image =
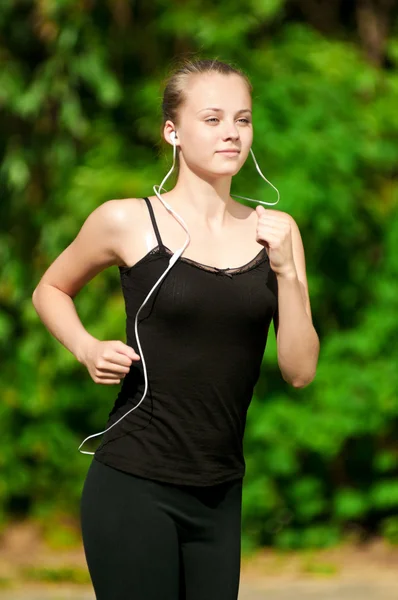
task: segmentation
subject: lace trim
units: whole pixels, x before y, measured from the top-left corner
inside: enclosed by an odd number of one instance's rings
[[[225,268],[223,269],[208,265],[203,264],[183,256],[179,257],[178,262],[183,262],[199,269],[221,275],[228,275],[230,276],[246,272],[252,269],[264,261],[268,260],[268,255],[265,247],[263,247],[257,255],[247,263],[239,267]],[[162,248],[158,245],[152,249],[136,263],[130,267],[124,266],[119,266],[120,272],[124,274],[137,266],[149,258],[154,256],[158,256],[162,255],[167,256],[172,256],[174,253],[167,247],[163,245]]]

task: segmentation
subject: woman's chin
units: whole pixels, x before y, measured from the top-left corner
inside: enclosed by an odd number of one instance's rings
[[[234,164],[226,164],[222,166],[218,165],[215,167],[209,167],[209,169],[203,168],[204,167],[195,169],[196,173],[200,176],[208,180],[217,179],[224,177],[231,177],[237,174],[241,168],[242,165]]]

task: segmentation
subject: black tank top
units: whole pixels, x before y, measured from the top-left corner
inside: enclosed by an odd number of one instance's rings
[[[181,256],[152,294],[140,313],[138,320],[138,334],[147,369],[148,381],[147,395],[139,406],[103,435],[102,441],[94,456],[97,460],[117,469],[143,477],[170,483],[205,486],[242,478],[246,468],[243,452],[243,438],[247,412],[259,374],[271,321],[277,308],[277,279],[270,266],[267,253],[265,247],[250,261],[241,267],[221,269],[205,265]],[[149,291],[166,269],[173,251],[163,245],[150,201],[145,199],[159,244],[131,267],[119,267],[126,310],[126,342],[139,354],[134,328],[135,316]],[[145,385],[142,361],[132,362],[110,414],[106,429],[141,400]]]

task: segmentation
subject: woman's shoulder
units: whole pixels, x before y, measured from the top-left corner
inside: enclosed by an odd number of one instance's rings
[[[293,217],[286,212],[279,210],[280,209],[267,208],[263,204],[259,203],[253,206],[247,206],[240,203],[236,201],[236,204],[240,204],[240,210],[242,211],[242,215],[253,218],[253,219],[257,217],[256,206],[263,206],[269,215],[278,216],[287,220],[293,219]]]
[[[100,205],[105,213],[106,210],[110,216],[112,216],[116,219],[121,219],[127,215],[137,211],[138,213],[142,210],[142,206],[145,202],[143,198],[118,198],[110,199],[105,201]]]
[[[119,199],[111,199],[103,202],[94,212],[100,213],[98,215],[107,222],[108,226],[112,226],[116,229],[123,229],[127,228],[141,220],[141,216],[143,212],[143,206],[145,202],[143,198],[123,198]]]
[[[94,210],[90,216],[93,226],[97,232],[112,248],[112,252],[117,258],[117,264],[122,266],[131,259],[130,254],[134,253],[131,247],[135,238],[134,232],[140,232],[144,226],[144,220],[145,200],[142,198],[119,198],[105,201]]]

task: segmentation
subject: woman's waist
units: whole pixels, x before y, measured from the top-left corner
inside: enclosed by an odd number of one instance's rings
[[[201,436],[213,432],[217,435],[222,431],[227,435],[232,431],[233,435],[240,434],[251,398],[251,393],[239,394],[236,389],[223,393],[213,386],[205,386],[197,383],[195,388],[181,386],[172,392],[163,389],[159,390],[154,386],[150,385],[145,393],[144,386],[140,385],[133,391],[125,387],[119,393],[109,416],[107,428],[120,420],[120,424],[113,429],[123,432],[126,428],[141,430],[150,426],[152,431],[172,437],[174,431],[186,430],[198,435],[198,442]]]

